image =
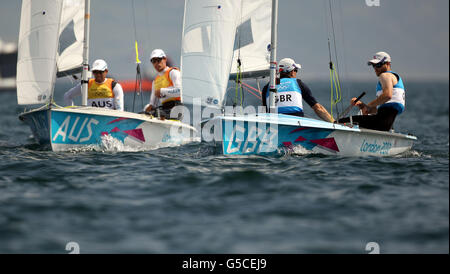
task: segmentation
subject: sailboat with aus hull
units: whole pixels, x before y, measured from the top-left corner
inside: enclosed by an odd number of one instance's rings
[[[413,135],[364,129],[352,124],[337,124],[309,118],[290,116],[276,113],[275,101],[276,89],[275,83],[277,68],[276,60],[278,0],[207,1],[197,0],[186,0],[183,31],[182,70],[187,77],[183,77],[184,97],[190,102],[219,114],[202,122],[203,131],[213,131],[214,136],[206,140],[217,143],[225,155],[273,154],[286,149],[306,153],[316,153],[349,156],[387,156],[400,154],[411,149],[417,138]],[[265,71],[270,75],[270,113],[243,113],[226,111],[224,100],[233,58],[236,58],[236,44],[239,44],[240,66],[243,61],[249,69],[241,74],[258,75]],[[235,43],[244,32],[244,43]],[[265,17],[260,7],[266,7],[262,10],[271,14]],[[266,58],[270,54],[270,61]],[[264,27],[270,24],[270,28]],[[201,73],[205,70],[209,73]]]
[[[193,127],[177,120],[163,120],[148,115],[116,110],[97,108],[87,106],[87,93],[90,5],[90,0],[43,0],[39,1],[23,0],[21,14],[17,68],[17,97],[19,105],[33,105],[40,104],[41,107],[20,114],[19,119],[29,125],[36,140],[41,144],[50,145],[52,150],[59,151],[97,147],[101,146],[106,137],[113,138],[124,145],[141,149],[151,149],[182,144],[192,141],[197,130]],[[82,71],[82,106],[68,107],[61,107],[55,104],[53,100],[54,84],[57,77],[69,75]]]

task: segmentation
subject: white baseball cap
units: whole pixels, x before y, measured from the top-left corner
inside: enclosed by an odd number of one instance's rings
[[[295,62],[293,59],[289,58],[285,58],[281,60],[280,60],[279,64],[279,68],[280,72],[290,72],[295,69],[301,69],[301,65],[296,63]]]
[[[153,50],[151,54],[150,59],[151,61],[154,58],[162,58],[166,57],[166,56],[165,52],[161,49],[156,49],[154,50]]]
[[[107,68],[107,64],[104,60],[100,59],[98,59],[94,61],[92,65],[91,71],[105,71],[108,67]]]
[[[377,52],[373,57],[373,59],[371,59],[368,61],[368,65],[370,65],[377,64],[381,62],[385,63],[387,62],[391,62],[391,58],[389,54],[385,52]]]

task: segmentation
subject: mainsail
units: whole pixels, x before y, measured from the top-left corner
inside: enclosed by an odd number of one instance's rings
[[[81,72],[83,59],[82,57],[83,53],[84,23],[84,18],[85,8],[84,10],[85,0],[64,0],[60,24],[59,46],[57,63],[58,69],[58,77],[69,75],[79,72]]]
[[[17,76],[17,94],[18,104],[22,105],[33,104],[44,104],[50,101],[56,76],[56,74],[65,75],[72,71],[76,70],[82,65],[82,46],[83,32],[84,0],[23,0],[22,5],[18,49]]]
[[[220,108],[223,102],[227,86],[233,55],[234,40],[237,26],[239,25],[240,19],[241,0],[228,0],[224,1],[212,0],[186,0],[185,8],[182,43],[181,63],[181,67],[183,91],[183,101],[187,104],[193,104],[195,98],[200,98],[202,106]]]
[[[242,6],[240,24],[237,29],[234,46],[234,53],[230,79],[235,79],[236,73],[238,73],[238,58],[240,61],[241,66],[240,69],[241,77],[246,78],[253,78],[265,76],[269,76],[270,57],[271,24],[272,0],[242,0]]]

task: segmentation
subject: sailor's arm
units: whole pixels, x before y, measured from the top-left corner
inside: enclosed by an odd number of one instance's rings
[[[118,83],[117,82],[113,90],[114,92],[115,97],[114,99],[115,109],[117,110],[124,111],[124,95],[123,90],[120,84]]]
[[[182,85],[181,80],[181,72],[176,69],[172,69],[170,73],[170,77],[173,83],[173,87],[161,88],[159,97],[163,98],[164,97],[171,95],[172,97],[176,95],[176,96],[180,96],[181,92]]]
[[[375,108],[376,110],[376,107],[385,103],[392,99],[393,91],[393,81],[392,77],[396,77],[389,73],[382,73],[379,78],[383,91],[381,95],[371,102],[366,105],[370,109],[368,110]]]
[[[355,103],[355,102],[357,98],[355,97],[351,99],[351,104],[354,105],[358,106],[360,110],[361,110],[363,115],[374,114],[377,112],[377,108],[375,107],[371,107],[371,108],[366,105],[366,104],[359,100],[359,101]]]
[[[305,101],[314,111],[318,117],[325,121],[333,123],[334,121],[333,117],[329,114],[327,110],[319,103],[316,100],[313,96],[311,91],[307,85],[298,79],[297,78],[297,82],[302,91],[302,96]]]
[[[328,113],[328,112],[321,104],[317,103],[312,107],[312,108],[318,117],[319,116],[322,120],[333,123],[334,121],[333,117]]]
[[[79,84],[72,88],[64,94],[64,104],[67,106],[73,106],[73,98],[79,96],[81,96],[81,83],[79,83]]]
[[[354,102],[357,98],[352,98],[351,103],[354,105],[357,105],[362,111],[364,115],[377,113],[377,106],[381,105],[389,101],[392,97],[393,91],[393,87],[394,85],[392,77],[396,77],[391,74],[387,73],[383,73],[385,74],[380,75],[380,81],[383,91],[381,95],[379,96],[374,100],[367,104],[362,103],[364,102],[359,101],[355,104]]]
[[[155,85],[154,86],[154,82],[153,80],[152,86],[152,90],[149,103],[145,110],[145,112],[149,112],[155,108],[156,104],[156,97],[155,92],[156,92],[154,87]]]

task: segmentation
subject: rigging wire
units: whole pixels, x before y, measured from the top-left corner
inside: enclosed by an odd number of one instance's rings
[[[135,7],[134,0],[132,0],[132,12],[133,24],[134,32],[135,44],[136,64],[136,72],[135,89],[134,94],[132,111],[134,112],[135,111],[135,107],[136,95],[141,97],[141,108],[143,109],[144,107],[142,89],[142,78],[140,66],[141,61],[139,59],[138,45],[137,30],[136,24]]]
[[[240,48],[241,50],[241,29],[238,28],[238,33],[237,46],[238,50],[237,63],[237,70],[235,84],[236,84],[235,91],[235,97],[233,105],[234,109],[237,105],[238,101],[238,97],[240,97],[239,105],[242,107],[243,105],[243,98],[242,77],[242,70],[241,53]],[[240,17],[240,26],[242,26],[243,14],[243,1],[241,2]]]
[[[146,25],[147,26],[146,35],[145,47],[146,49],[150,49],[151,47],[150,43],[151,39],[150,40],[151,36],[150,33],[152,29],[149,19],[150,17],[150,13],[149,2],[151,1],[146,1],[146,0],[144,1],[145,5],[145,11]]]
[[[244,90],[245,90],[256,97],[261,100],[262,99],[261,95],[262,97],[262,92],[260,90],[253,87],[245,83],[242,83]],[[255,93],[253,92],[258,92],[259,94],[259,95]]]
[[[338,54],[337,50],[335,30],[333,14],[332,1],[333,0],[329,0],[330,12],[331,25],[332,29],[333,39],[334,52],[336,61],[337,68],[338,70],[340,69],[339,62]]]
[[[341,85],[346,88],[342,88],[345,92],[345,98],[350,98],[350,89],[353,87],[350,81],[349,82],[348,63],[345,61],[347,60],[346,55],[346,48],[347,50],[346,43],[345,30],[343,26],[344,26],[343,19],[343,14],[342,1],[337,2],[339,3],[339,7],[340,25],[340,32],[342,36],[341,43],[342,41],[342,52],[341,50],[342,56],[342,61],[344,69],[344,83]],[[344,109],[344,105],[343,101],[341,101],[341,105],[342,109]]]
[[[336,34],[334,23],[333,13],[332,0],[329,0],[329,4],[330,20],[332,36],[334,54],[334,58],[336,61],[336,66],[334,65],[333,60],[331,44],[330,37],[330,31],[328,28],[328,21],[327,19],[328,41],[329,59],[330,80],[331,100],[330,113],[333,118],[333,106],[336,106],[337,117],[339,117],[339,113],[338,104],[342,99],[342,95],[340,82],[339,71],[339,61],[336,42]]]

